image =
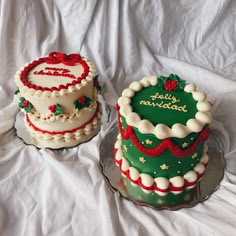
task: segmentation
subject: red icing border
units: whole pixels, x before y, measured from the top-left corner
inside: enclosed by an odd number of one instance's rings
[[[20,79],[23,84],[29,88],[42,91],[51,91],[51,92],[55,91],[59,91],[62,89],[68,89],[68,87],[81,83],[82,80],[86,78],[89,72],[89,67],[86,62],[82,59],[81,58],[79,54],[76,54],[77,56],[77,60],[76,62],[80,64],[83,68],[84,70],[82,74],[78,78],[74,79],[71,83],[67,83],[66,85],[62,85],[62,84],[57,87],[50,87],[52,88],[38,86],[34,84],[32,84],[28,81],[27,76],[30,71],[38,65],[45,62],[45,63],[52,64],[56,64],[61,63],[72,66],[76,66],[75,62],[70,64],[70,63],[65,64],[67,63],[65,61],[61,62],[55,61],[54,62],[52,61],[49,63],[50,55],[51,55],[50,53],[48,57],[41,58],[32,62],[24,68],[20,75]],[[71,55],[75,55],[75,54],[71,54]]]
[[[44,134],[57,135],[59,134],[64,135],[68,133],[74,133],[80,129],[84,128],[87,124],[91,123],[96,116],[99,111],[99,103],[97,103],[97,108],[92,118],[84,124],[81,126],[77,128],[71,130],[61,131],[51,131],[43,130],[34,125],[30,120],[28,116],[28,114],[26,114],[26,120],[29,126],[32,127],[35,131],[40,132]]]
[[[173,184],[169,182],[169,184],[168,188],[164,189],[159,188],[156,184],[156,182],[154,182],[152,186],[148,187],[142,184],[141,178],[140,176],[137,180],[133,180],[130,175],[130,170],[123,171],[121,168],[122,164],[122,159],[118,161],[115,157],[118,149],[115,148],[114,151],[114,157],[115,161],[118,165],[121,172],[123,174],[133,183],[146,190],[157,191],[165,193],[167,193],[171,191],[182,191],[186,188],[188,187],[195,186],[199,180],[203,177],[205,171],[201,174],[200,174],[196,172],[197,176],[197,178],[196,180],[192,182],[188,182],[186,179],[182,187],[177,187],[173,186]],[[205,167],[206,169],[207,165],[207,164],[203,164]]]
[[[186,149],[182,149],[170,139],[168,138],[163,140],[159,145],[154,148],[147,148],[142,145],[137,138],[133,130],[133,127],[128,125],[127,126],[125,132],[122,128],[122,125],[120,119],[121,117],[119,111],[118,114],[118,120],[119,130],[122,137],[122,138],[126,140],[130,138],[133,143],[138,150],[146,155],[153,157],[157,156],[164,152],[167,148],[175,157],[182,158],[189,155],[194,152],[194,151],[198,146],[202,140],[207,140],[209,136],[209,128],[206,128],[201,131],[199,135],[195,141],[191,146]]]

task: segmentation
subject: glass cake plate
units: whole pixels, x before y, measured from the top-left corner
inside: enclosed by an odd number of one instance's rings
[[[125,189],[119,169],[116,165],[114,159],[114,145],[117,138],[118,128],[116,124],[107,134],[102,141],[100,147],[100,163],[101,169],[106,181],[110,187],[113,192],[118,191],[124,198],[132,201],[138,205],[150,207],[159,210],[163,209],[176,210],[183,208],[189,208],[194,206],[199,203],[208,199],[213,192],[217,190],[222,179],[224,175],[224,169],[225,165],[224,156],[219,144],[217,140],[214,135],[210,135],[208,142],[208,149],[209,161],[204,176],[201,181],[199,181],[191,197],[190,201],[173,206],[164,206],[156,207],[147,203],[136,200],[129,196]]]
[[[45,146],[45,143],[40,143],[40,141],[38,138],[37,140],[30,135],[30,134],[26,129],[24,121],[24,116],[23,112],[19,111],[16,116],[16,120],[15,121],[14,126],[16,130],[16,133],[19,138],[23,140],[24,143],[28,145],[32,145],[40,149],[41,148],[59,149],[68,148],[72,148],[79,145],[80,144],[78,144],[74,146],[59,148],[53,148]],[[102,125],[106,124],[109,122],[110,112],[111,112],[109,107],[107,106],[106,105],[104,100],[102,96],[99,95],[99,101],[102,107],[102,114],[101,121]],[[94,136],[90,139],[85,142],[89,142]]]

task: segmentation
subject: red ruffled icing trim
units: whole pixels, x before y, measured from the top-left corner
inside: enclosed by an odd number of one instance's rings
[[[194,151],[199,145],[202,140],[207,140],[209,136],[209,128],[203,129],[195,141],[191,146],[186,149],[182,149],[170,139],[168,138],[163,140],[159,145],[154,148],[147,148],[142,145],[137,138],[133,130],[133,127],[127,125],[126,130],[122,130],[122,125],[120,119],[121,117],[119,111],[118,113],[118,120],[119,130],[122,137],[122,138],[126,140],[130,138],[132,142],[138,150],[146,155],[153,157],[155,157],[159,155],[165,151],[167,149],[175,156],[181,158],[182,158],[189,155],[194,152]]]
[[[71,56],[67,58],[62,57],[64,61],[63,62],[55,60],[56,61],[54,61],[48,57],[42,58],[39,59],[34,61],[24,68],[22,72],[21,73],[20,78],[23,84],[29,88],[32,88],[36,90],[45,91],[51,91],[51,92],[55,91],[59,91],[62,89],[69,89],[67,88],[73,85],[80,84],[82,80],[86,78],[89,72],[89,67],[85,61],[78,55],[79,56],[74,56],[77,54],[72,54],[67,56]],[[29,82],[27,77],[29,72],[38,65],[45,62],[48,63],[49,63],[50,60],[50,64],[55,64],[62,63],[66,65],[74,66],[76,62],[80,64],[83,68],[84,71],[83,72],[78,78],[74,79],[71,83],[67,83],[66,85],[62,85],[62,84],[57,87],[50,87],[52,88],[38,86]],[[71,57],[71,60],[67,61],[65,60],[69,60],[67,59]]]
[[[129,169],[125,171],[124,172],[121,168],[122,164],[122,159],[117,161],[115,157],[118,149],[115,148],[114,151],[114,157],[115,161],[119,167],[120,170],[122,174],[126,176],[132,183],[136,184],[140,187],[146,190],[164,192],[162,193],[167,193],[173,191],[182,191],[186,188],[188,187],[195,186],[199,180],[203,177],[205,170],[204,172],[200,174],[196,172],[197,175],[197,179],[194,181],[193,182],[189,182],[185,180],[184,185],[181,187],[177,187],[173,186],[173,184],[169,182],[169,184],[168,188],[164,189],[162,189],[157,186],[156,182],[153,182],[153,185],[149,187],[145,186],[142,182],[141,177],[140,177],[136,180],[134,180],[131,178]],[[207,164],[202,164],[206,167],[207,167]]]
[[[28,114],[26,114],[26,120],[30,127],[32,127],[35,131],[40,132],[44,134],[56,135],[61,134],[59,135],[64,135],[68,133],[74,133],[79,130],[84,128],[87,124],[91,123],[96,116],[99,110],[99,105],[97,102],[97,108],[92,118],[87,122],[81,126],[77,128],[71,130],[61,131],[51,131],[43,130],[34,125],[30,120],[28,116]]]

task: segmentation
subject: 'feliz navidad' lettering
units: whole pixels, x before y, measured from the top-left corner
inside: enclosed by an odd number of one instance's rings
[[[143,105],[149,106],[156,107],[156,106],[161,108],[174,110],[178,111],[187,112],[187,110],[186,105],[180,106],[176,105],[175,103],[181,102],[176,97],[172,95],[167,93],[168,94],[163,95],[163,94],[156,93],[155,95],[150,96],[152,100],[153,101],[143,101],[145,100],[140,101],[140,104]],[[170,102],[168,103],[164,103],[164,101],[159,102],[161,103],[155,102],[151,102],[154,101],[157,99],[166,100],[170,100]]]
[[[35,75],[40,75],[55,76],[70,77],[68,78],[74,79],[76,78],[75,75],[68,73],[71,72],[67,69],[61,68],[47,67],[43,70],[37,71],[34,72]]]

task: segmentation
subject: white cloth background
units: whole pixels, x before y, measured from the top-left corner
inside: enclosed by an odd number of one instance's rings
[[[114,0],[110,1],[64,0],[45,1],[35,0],[0,0],[0,7],[0,178],[0,236],[38,236],[103,235],[184,235],[188,236],[209,235],[219,236],[236,235],[236,128],[235,124],[236,82],[236,0],[184,0],[180,1],[142,0]],[[116,120],[116,115],[112,112],[110,121],[104,124],[101,131],[93,140],[78,147],[57,151],[46,149],[39,150],[33,146],[27,146],[17,137],[13,126],[18,107],[17,102],[13,95],[15,90],[14,75],[17,69],[29,61],[46,55],[52,51],[60,51],[66,53],[78,52],[95,62],[103,89],[102,93],[107,103],[113,108],[122,90],[132,82],[148,75],[175,73],[184,79],[197,84],[198,88],[208,93],[211,100],[214,104],[214,122],[212,128],[217,130],[224,150],[226,163],[225,175],[218,190],[206,201],[192,208],[175,211],[164,210],[160,211],[138,206],[124,199],[117,193],[112,193],[102,176],[99,166],[99,144]]]

